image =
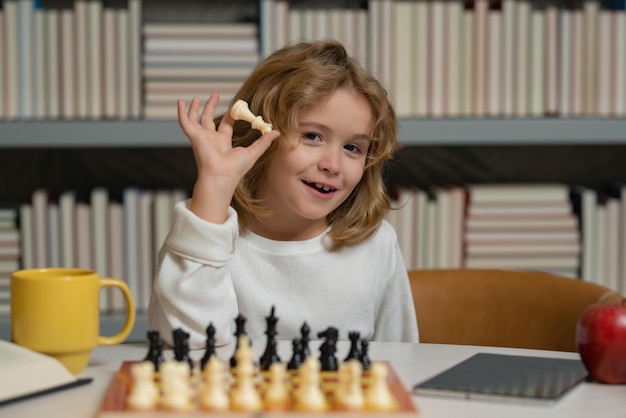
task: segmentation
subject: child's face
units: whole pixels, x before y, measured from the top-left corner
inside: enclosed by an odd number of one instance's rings
[[[324,102],[302,111],[298,117],[297,138],[281,139],[280,145],[272,156],[265,177],[257,191],[258,197],[262,198],[272,211],[272,219],[267,225],[279,225],[287,230],[308,229],[314,237],[327,227],[326,216],[340,205],[350,194],[362,178],[370,141],[373,116],[369,104],[364,97],[350,89],[339,89]]]

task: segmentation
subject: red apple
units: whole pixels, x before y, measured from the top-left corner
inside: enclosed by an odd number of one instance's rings
[[[605,304],[599,303],[589,306],[582,314],[577,324],[576,339],[582,361],[591,377],[600,382],[610,384],[626,383],[626,298],[620,303],[611,303]]]

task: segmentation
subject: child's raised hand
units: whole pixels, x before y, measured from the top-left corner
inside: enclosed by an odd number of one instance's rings
[[[233,119],[229,112],[224,116],[217,128],[214,123],[215,111],[219,98],[219,94],[213,93],[208,100],[199,116],[200,100],[194,97],[187,112],[184,100],[178,100],[178,118],[179,124],[191,143],[197,168],[198,174],[192,200],[191,210],[199,216],[210,221],[217,222],[221,219],[225,220],[226,212],[235,189],[240,180],[279,135],[278,131],[272,131],[262,136],[248,147],[232,147]]]

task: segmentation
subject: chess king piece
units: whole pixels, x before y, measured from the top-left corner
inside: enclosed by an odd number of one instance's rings
[[[267,336],[267,344],[264,353],[260,359],[260,366],[262,370],[269,370],[271,365],[276,362],[280,362],[281,360],[277,352],[277,347],[276,334],[277,336],[276,326],[278,319],[275,315],[275,309],[272,305],[270,316],[266,317],[267,324],[265,333]]]
[[[261,116],[257,116],[252,113],[249,108],[247,103],[242,100],[237,100],[233,105],[230,111],[232,117],[236,120],[243,120],[249,122],[253,128],[259,130],[263,134],[270,132],[272,129],[272,125],[265,122]]]

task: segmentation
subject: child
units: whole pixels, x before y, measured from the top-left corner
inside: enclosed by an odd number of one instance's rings
[[[235,98],[248,102],[251,111],[273,125],[273,131],[262,135],[245,121],[234,121],[230,113],[213,120],[219,97],[213,93],[199,116],[199,100],[194,97],[187,113],[184,101],[178,101],[179,125],[191,142],[197,167],[197,178],[191,199],[176,204],[173,226],[161,250],[149,311],[149,323],[171,344],[171,330],[180,326],[190,333],[190,348],[204,347],[208,323],[215,326],[217,346],[232,343],[236,317],[239,313],[246,318],[245,329],[251,339],[263,339],[272,305],[276,310],[278,339],[296,339],[304,322],[310,327],[312,339],[329,326],[337,327],[343,340],[351,330],[370,340],[418,342],[418,331],[407,274],[394,230],[383,218],[390,205],[381,176],[383,165],[398,147],[396,116],[383,87],[334,41],[295,44],[275,52],[256,67]]]

